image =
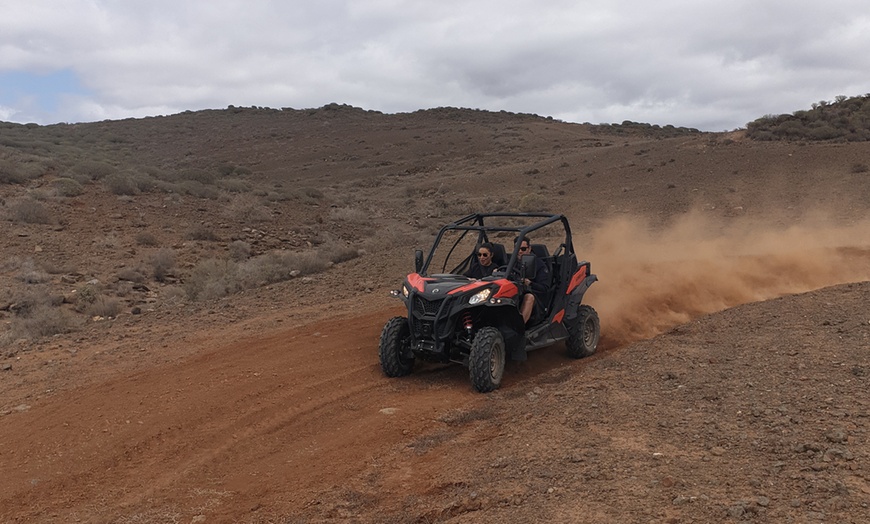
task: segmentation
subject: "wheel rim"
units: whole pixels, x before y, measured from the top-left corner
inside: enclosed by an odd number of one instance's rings
[[[585,347],[590,347],[594,343],[595,339],[595,328],[594,323],[591,318],[587,318],[583,328],[583,339]]]
[[[504,367],[504,358],[505,358],[503,346],[499,344],[494,344],[492,350],[490,358],[490,375],[494,382],[499,380]]]

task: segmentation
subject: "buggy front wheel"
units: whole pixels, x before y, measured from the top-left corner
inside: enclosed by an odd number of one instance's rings
[[[393,317],[386,323],[382,331],[379,346],[379,357],[382,370],[389,377],[396,377],[405,376],[411,373],[414,365],[414,356],[410,348],[410,330],[407,319],[403,317]]]
[[[498,329],[491,327],[485,327],[478,331],[473,340],[469,356],[469,374],[473,386],[478,392],[487,393],[499,388],[504,372],[506,355],[505,343],[502,334]]]

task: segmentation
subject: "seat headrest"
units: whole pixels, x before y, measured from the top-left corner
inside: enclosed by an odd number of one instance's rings
[[[532,244],[530,245],[532,253],[536,255],[536,257],[541,258],[548,258],[549,254],[547,246],[544,244]]]
[[[498,243],[492,243],[493,249],[493,262],[497,267],[500,266],[506,265],[506,254],[505,249],[503,245]]]

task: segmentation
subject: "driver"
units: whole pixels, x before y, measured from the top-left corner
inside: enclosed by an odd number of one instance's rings
[[[475,255],[477,262],[472,261],[471,266],[463,275],[475,279],[481,279],[491,275],[496,268],[493,262],[493,247],[491,243],[487,242],[479,245],[475,251]]]
[[[549,271],[542,259],[535,257],[535,274],[534,279],[524,278],[523,283],[527,291],[523,297],[520,307],[520,312],[522,316],[524,323],[528,323],[533,313],[542,313],[545,305],[543,299],[548,289],[550,278]],[[520,243],[518,253],[520,258],[526,255],[532,254],[529,237],[525,237]]]

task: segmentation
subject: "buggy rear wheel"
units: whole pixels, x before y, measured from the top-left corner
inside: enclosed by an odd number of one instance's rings
[[[499,387],[504,373],[506,358],[506,350],[503,336],[497,328],[485,327],[478,331],[472,343],[469,358],[469,373],[473,387],[479,392],[483,393],[493,391]]]
[[[568,337],[566,341],[566,346],[569,356],[576,358],[581,358],[590,356],[595,353],[600,337],[600,321],[597,313],[591,306],[585,305],[580,305],[576,319],[567,323]]]
[[[415,359],[410,347],[410,330],[407,319],[403,317],[393,317],[386,323],[382,331],[379,346],[379,357],[382,370],[389,377],[397,377],[409,375],[413,369]]]

